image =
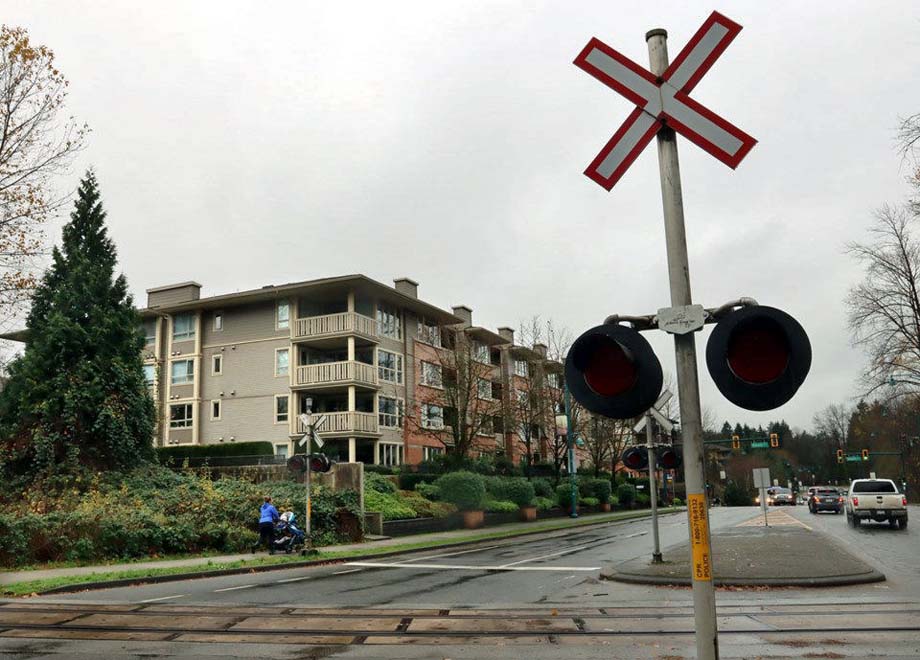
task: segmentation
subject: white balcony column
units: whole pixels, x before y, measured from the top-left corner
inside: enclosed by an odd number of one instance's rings
[[[356,387],[353,385],[348,385],[348,411],[352,412],[356,411]]]
[[[374,440],[374,464],[379,466],[380,462],[380,445],[379,441]]]
[[[347,339],[347,358],[350,362],[355,360],[355,340],[354,336],[349,336]]]
[[[356,463],[356,438],[350,437],[348,440],[348,462],[352,463]]]

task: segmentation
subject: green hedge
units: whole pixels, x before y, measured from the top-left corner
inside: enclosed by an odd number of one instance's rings
[[[640,507],[645,507],[650,506],[650,496],[644,493],[639,493],[636,497],[636,504]]]
[[[443,500],[452,503],[461,510],[481,510],[486,496],[486,490],[482,476],[468,471],[459,471],[442,475],[435,483],[440,489]]]
[[[235,443],[200,445],[196,445],[165,447],[155,448],[160,464],[180,463],[186,458],[243,456],[261,456],[274,454],[274,448],[271,442],[233,442]]]
[[[550,480],[543,478],[535,478],[530,481],[534,488],[536,496],[551,499],[555,497],[554,488]]]
[[[608,503],[612,492],[612,487],[609,479],[586,477],[579,477],[578,482],[580,496],[585,497],[595,498],[601,503]]]
[[[571,487],[570,482],[566,479],[564,483],[560,483],[556,488],[556,501],[561,508],[568,509],[571,505]]]
[[[517,477],[502,477],[495,476],[491,477],[485,477],[484,480],[487,492],[493,499],[514,502],[520,507],[529,506],[532,502],[535,496],[533,485],[523,478]]]
[[[484,510],[488,512],[511,513],[519,510],[519,505],[511,501],[499,500],[486,498],[484,505]]]
[[[535,498],[535,505],[539,511],[546,511],[551,509],[556,506],[556,502],[553,498],[539,497],[539,496]]]
[[[600,502],[597,498],[591,497],[584,497],[579,499],[579,504],[585,506],[594,507],[598,506]]]
[[[401,472],[398,476],[400,490],[415,490],[418,483],[434,483],[441,475],[440,473],[424,472],[413,473],[409,472],[403,473]]]
[[[621,483],[617,488],[617,493],[618,503],[627,508],[631,506],[636,499],[636,489],[632,484],[626,483]]]
[[[365,488],[364,500],[365,510],[382,513],[384,520],[388,520],[407,519],[419,517],[419,513],[396,493],[387,493]]]

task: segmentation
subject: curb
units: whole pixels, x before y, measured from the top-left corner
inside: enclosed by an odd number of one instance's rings
[[[858,585],[886,581],[886,576],[882,573],[873,569],[863,573],[839,576],[804,578],[726,578],[713,577],[713,583],[717,586],[757,586],[788,587],[817,587]],[[600,579],[626,583],[655,585],[660,586],[692,586],[692,580],[687,578],[644,575],[632,573],[623,573],[612,568],[601,570]]]
[[[279,570],[337,564],[352,561],[360,561],[389,556],[422,553],[433,549],[452,548],[506,541],[510,543],[523,536],[563,533],[573,529],[580,529],[620,523],[652,516],[650,511],[640,514],[546,530],[542,529],[525,530],[518,534],[502,537],[460,541],[409,550],[398,550],[368,553],[346,557],[303,561],[226,569],[202,570],[163,575],[77,583],[35,592],[41,595],[50,595],[147,584],[156,584],[168,582],[249,573],[258,573]],[[675,511],[669,510],[658,515],[667,515],[679,513],[683,510],[682,506]]]

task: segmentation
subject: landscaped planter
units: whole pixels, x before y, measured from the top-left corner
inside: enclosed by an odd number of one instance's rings
[[[464,529],[475,529],[481,527],[484,521],[484,511],[480,510],[476,510],[472,511],[463,511],[462,513]]]
[[[611,507],[610,503],[601,503],[599,506],[601,512],[609,512],[611,511]]]
[[[535,521],[537,517],[537,510],[536,506],[526,506],[520,508],[520,519],[527,522],[531,521]]]

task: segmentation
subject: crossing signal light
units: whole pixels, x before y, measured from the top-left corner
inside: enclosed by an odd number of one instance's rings
[[[770,433],[770,444],[771,448],[777,448],[780,446],[779,439],[779,435],[776,433]]]
[[[577,338],[567,355],[565,367],[565,378],[574,399],[591,412],[613,419],[630,419],[645,413],[656,401],[661,391],[663,380],[661,365],[648,342],[638,331],[630,327],[616,324],[604,324],[590,329]]]
[[[740,437],[739,435],[735,434],[736,435],[732,435],[732,449],[734,450],[738,450],[741,448]]]
[[[747,306],[731,312],[717,324],[708,341],[706,353],[707,366],[718,389],[729,401],[745,409],[761,411],[776,408],[790,400],[804,381],[810,368],[812,356],[810,342],[802,326],[792,317],[781,310],[765,306]]]
[[[844,463],[844,452],[841,448],[836,451],[837,457],[837,462],[840,463]]]
[[[658,467],[665,470],[673,470],[678,468],[682,463],[682,456],[675,447],[668,445],[664,446],[660,446],[657,451],[657,457]]]
[[[861,457],[863,461],[868,461],[869,459],[869,451],[868,449],[865,449],[861,450]]]
[[[309,462],[309,469],[313,472],[326,473],[332,468],[332,462],[325,454],[311,454],[308,456]]]
[[[634,471],[641,471],[647,468],[648,462],[647,448],[644,446],[633,446],[626,449],[621,456],[621,460],[625,467]]]
[[[302,474],[306,472],[307,468],[307,457],[302,454],[295,454],[288,459],[286,464],[288,469],[292,472]]]

